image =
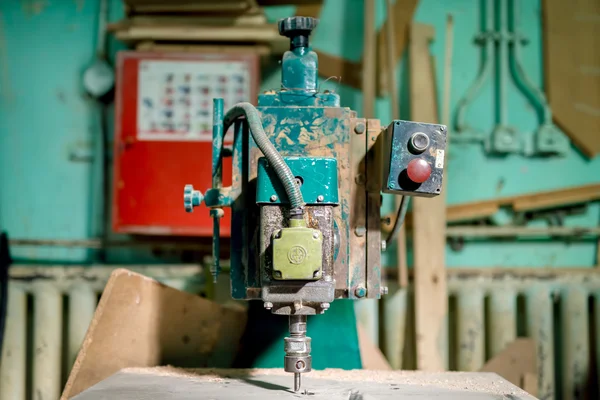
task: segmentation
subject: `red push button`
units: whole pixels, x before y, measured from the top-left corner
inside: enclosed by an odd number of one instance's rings
[[[414,159],[408,163],[407,170],[407,174],[410,180],[416,183],[422,183],[426,181],[430,177],[431,173],[431,166],[423,159]]]

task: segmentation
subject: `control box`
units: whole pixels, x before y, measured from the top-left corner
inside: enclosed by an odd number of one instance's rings
[[[383,143],[383,193],[404,194],[425,197],[432,197],[440,194],[442,190],[442,185],[446,144],[447,127],[443,125],[411,122],[412,121],[394,120],[382,135]]]
[[[145,52],[127,51],[118,53],[116,90],[112,227],[118,233],[160,235],[212,236],[213,222],[207,210],[189,215],[181,206],[181,187],[190,182],[204,191],[212,186],[212,98],[217,97],[223,98],[226,111],[238,102],[256,102],[259,83],[258,55],[253,54]],[[230,237],[230,210],[226,209],[221,224],[221,236]],[[226,158],[223,163],[224,186],[231,183],[231,158]],[[231,144],[232,132],[224,139]]]

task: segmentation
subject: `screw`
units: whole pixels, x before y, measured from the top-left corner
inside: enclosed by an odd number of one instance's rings
[[[277,197],[276,195],[272,195],[270,198],[270,201],[273,202],[277,201]]]
[[[388,287],[386,286],[382,286],[381,288],[380,286],[380,291],[381,295],[387,295],[388,293]]]
[[[314,239],[318,239],[319,238],[319,234],[316,230],[314,233],[313,231],[313,237]]]
[[[264,304],[264,308],[268,310],[272,309],[273,305],[271,302],[265,302]]]
[[[297,311],[302,309],[303,307],[302,302],[300,301],[295,301],[293,304],[295,310]]]
[[[355,229],[355,235],[359,237],[360,237],[364,236],[366,232],[366,228],[363,226],[357,226]]]
[[[317,202],[323,202],[324,200],[324,196],[322,195],[318,195],[317,200]]]
[[[365,131],[365,124],[361,122],[356,124],[354,130],[356,134],[363,134]]]
[[[387,242],[384,240],[382,240],[381,243],[381,251],[384,252],[386,251],[387,247]]]
[[[298,361],[297,361],[295,365],[296,369],[301,370],[303,370],[306,366],[304,362],[305,361],[300,360]]]
[[[355,290],[355,293],[356,297],[361,298],[365,297],[367,293],[367,289],[362,286],[358,286]]]

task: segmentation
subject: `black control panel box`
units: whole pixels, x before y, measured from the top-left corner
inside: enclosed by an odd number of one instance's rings
[[[383,135],[383,193],[398,194],[413,196],[432,197],[439,195],[442,190],[447,129],[445,125],[422,123],[399,120],[395,120],[387,128]]]

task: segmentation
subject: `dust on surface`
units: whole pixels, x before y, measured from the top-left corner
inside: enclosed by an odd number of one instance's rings
[[[394,385],[405,385],[429,387],[452,390],[484,393],[499,395],[518,395],[522,398],[533,398],[524,391],[497,375],[492,373],[462,372],[440,372],[406,371],[349,370],[333,369],[327,369],[318,371],[313,371],[306,375],[313,379],[320,379],[344,382],[380,383]],[[140,374],[149,374],[157,376],[167,376],[189,378],[196,381],[215,382],[222,382],[228,379],[236,379],[265,376],[290,376],[282,369],[181,369],[167,366],[165,367],[143,368],[128,368],[121,371],[125,373]]]

